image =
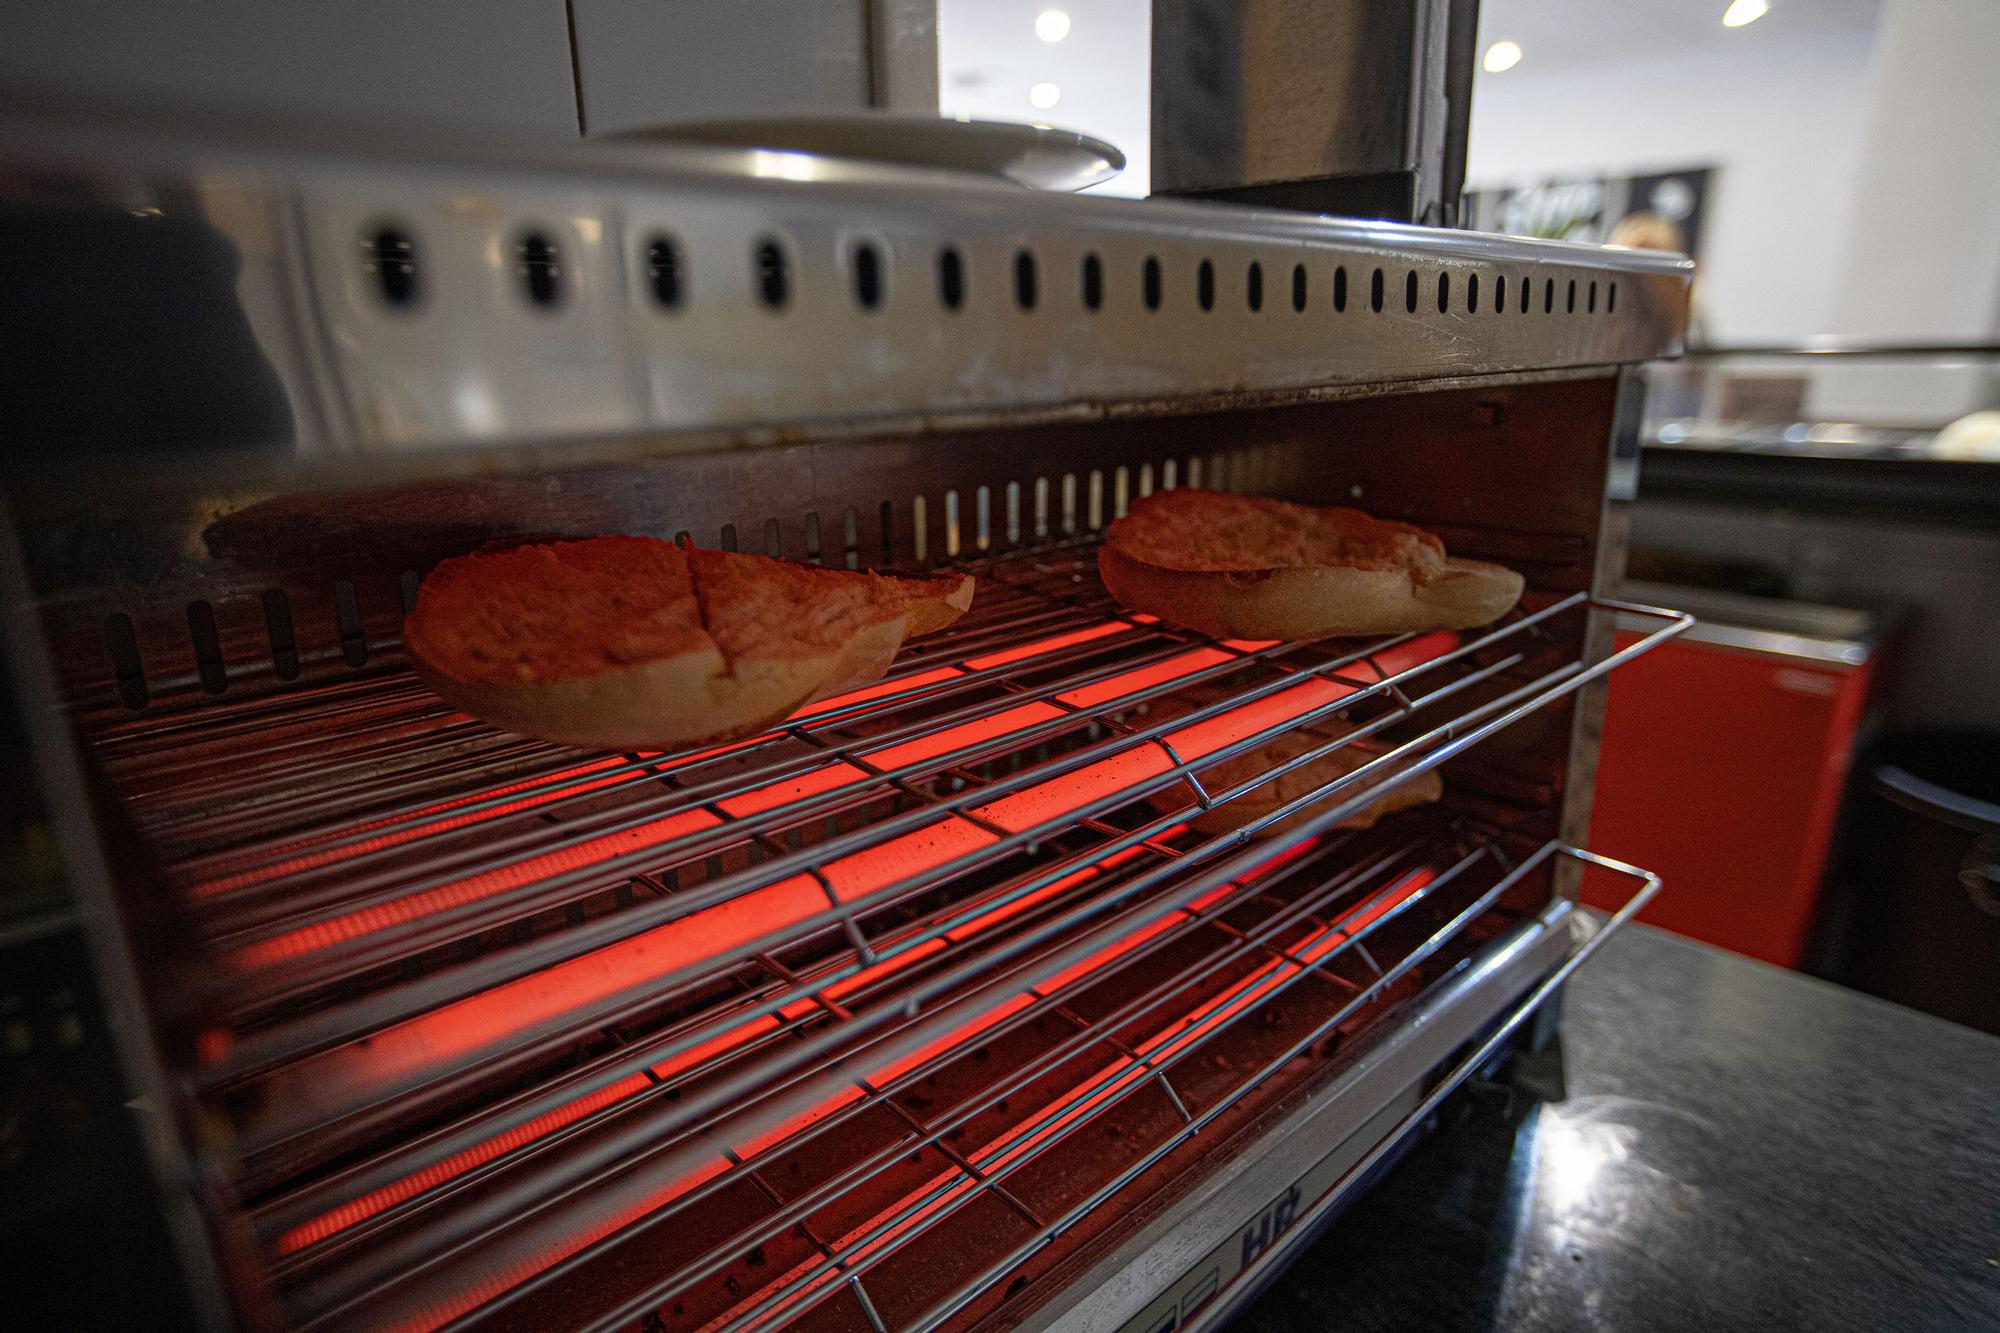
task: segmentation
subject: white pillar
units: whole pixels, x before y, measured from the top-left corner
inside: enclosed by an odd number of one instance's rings
[[[1865,100],[1851,209],[1833,303],[1833,332],[1881,341],[1993,341],[2000,332],[2000,4],[1993,0],[1882,0],[1877,40]],[[1812,413],[1822,419],[1938,423],[1987,404],[1994,383],[1990,367],[1955,371],[1874,368],[1820,373]],[[1771,226],[1811,226],[1814,200],[1799,200],[1796,220],[1770,219]]]

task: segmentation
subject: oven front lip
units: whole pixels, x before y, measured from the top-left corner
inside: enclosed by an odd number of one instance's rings
[[[1366,1048],[1325,1082],[1269,1113],[1226,1160],[1088,1268],[1053,1273],[1046,1281],[1062,1286],[1058,1296],[1019,1327],[1051,1333],[1109,1333],[1133,1318],[1323,1158],[1336,1151],[1404,1092],[1416,1089],[1461,1046],[1475,1037],[1513,1001],[1559,965],[1571,945],[1576,908],[1560,898],[1509,931],[1397,1020],[1372,1035]],[[1206,1323],[1231,1306],[1228,1287],[1202,1315]]]

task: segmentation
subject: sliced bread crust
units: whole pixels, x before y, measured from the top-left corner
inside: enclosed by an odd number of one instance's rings
[[[1182,812],[1193,829],[1211,835],[1234,831],[1382,757],[1385,748],[1370,738],[1350,743],[1209,809],[1183,811],[1186,791],[1180,784],[1160,790],[1149,799],[1163,813]],[[1204,787],[1213,796],[1335,740],[1351,735],[1356,728],[1339,718],[1323,718],[1277,736],[1260,747],[1214,765],[1199,773]],[[1440,800],[1443,792],[1442,780],[1433,769],[1402,780],[1333,826],[1345,829],[1367,829],[1389,814]],[[1263,830],[1269,835],[1285,834],[1305,823],[1316,811],[1344,798],[1345,794],[1312,803]],[[1206,705],[1223,696],[1199,689],[1166,700],[1164,710],[1170,715]]]
[[[616,750],[659,750],[725,740],[766,730],[808,703],[882,677],[906,637],[950,624],[971,603],[971,578],[906,579],[796,565],[760,556],[682,548],[650,538],[608,537],[480,554],[443,562],[425,581],[405,626],[405,644],[417,674],[451,704],[500,726],[557,743]]]
[[[1517,602],[1525,584],[1520,575],[1501,566],[1449,558],[1435,536],[1403,524],[1381,521],[1353,509],[1324,509],[1191,489],[1176,489],[1141,498],[1109,530],[1099,552],[1099,570],[1107,589],[1124,605],[1212,635],[1256,639],[1302,640],[1330,636],[1473,628],[1495,620]]]

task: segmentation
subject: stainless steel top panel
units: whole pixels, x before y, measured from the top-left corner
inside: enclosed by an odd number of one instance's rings
[[[1690,266],[1678,257],[1214,205],[1046,195],[985,178],[787,153],[632,145],[420,139],[298,126],[15,106],[5,108],[0,194],[16,217],[61,209],[185,228],[234,248],[239,268],[226,288],[288,400],[291,425],[257,451],[290,459],[574,437],[775,428],[917,416],[932,425],[963,417],[1429,381],[1632,362],[1677,353],[1683,340]]]

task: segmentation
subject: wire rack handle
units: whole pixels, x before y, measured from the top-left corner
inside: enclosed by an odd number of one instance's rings
[[[1631,921],[1659,892],[1663,884],[1658,874],[1567,844],[1558,844],[1554,853],[1638,881],[1636,891],[1607,919],[1587,932],[1566,959],[1515,1005],[1477,1047],[1441,1077],[1428,1094],[1296,1219],[1289,1234],[1295,1237],[1309,1235],[1314,1225],[1347,1194],[1348,1190],[1490,1058],[1614,933]],[[1234,1279],[1238,1290],[1253,1290],[1289,1250],[1283,1246],[1273,1246]],[[1227,1310],[1227,1301],[1211,1305],[1214,1314]],[[1573,930],[1584,929],[1576,918]]]

